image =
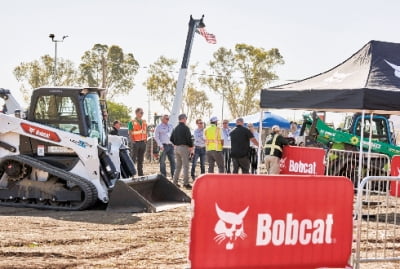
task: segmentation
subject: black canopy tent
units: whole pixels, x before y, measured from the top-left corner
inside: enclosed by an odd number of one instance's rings
[[[375,41],[371,41],[342,63],[327,71],[302,80],[261,90],[260,107],[267,109],[293,109],[344,112],[348,111],[355,112],[362,112],[364,117],[364,112],[382,114],[400,114],[400,44],[387,42]],[[359,181],[361,180],[362,154],[362,147],[361,145],[359,159]],[[361,132],[361,143],[363,143],[363,132]],[[360,129],[364,129],[364,119]],[[369,152],[371,150],[369,142]],[[368,160],[368,166],[371,164]]]
[[[372,113],[400,114],[400,44],[387,42],[375,41],[371,41],[363,47],[348,59],[335,67],[327,71],[302,80],[261,90],[260,107],[270,109],[297,109],[306,110],[313,109],[318,110],[343,112],[348,111],[362,111]]]

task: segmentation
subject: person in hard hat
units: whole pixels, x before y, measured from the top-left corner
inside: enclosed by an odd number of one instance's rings
[[[205,129],[204,134],[206,141],[206,154],[208,162],[208,173],[214,173],[214,167],[215,163],[217,164],[219,173],[224,173],[224,169],[223,146],[224,142],[223,138],[222,129],[217,126],[218,120],[217,116],[210,117],[210,126]]]
[[[282,156],[283,148],[286,145],[288,145],[288,141],[280,134],[280,128],[278,125],[274,125],[272,128],[271,134],[266,138],[266,142],[264,147],[265,155],[265,161],[266,169],[268,174],[280,174],[280,160]]]

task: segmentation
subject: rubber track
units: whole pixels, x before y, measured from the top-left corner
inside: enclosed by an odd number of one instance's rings
[[[1,163],[8,160],[12,160],[23,163],[47,172],[50,174],[69,182],[76,184],[84,193],[84,200],[79,204],[73,206],[69,205],[48,205],[31,203],[17,202],[1,202],[0,200],[0,205],[8,206],[21,207],[27,207],[43,209],[62,210],[68,211],[72,211],[83,210],[90,207],[96,203],[97,199],[97,191],[95,186],[91,182],[84,178],[76,175],[69,172],[53,166],[41,161],[36,160],[32,157],[24,155],[10,155],[1,159],[0,162]]]

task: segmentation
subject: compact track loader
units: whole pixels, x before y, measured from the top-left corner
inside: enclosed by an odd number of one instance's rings
[[[106,106],[104,98],[105,89],[95,88],[73,88],[57,87],[47,88],[43,87],[33,90],[29,111],[25,114],[9,90],[0,89],[0,95],[4,100],[3,113],[0,113],[0,205],[9,206],[62,210],[84,210],[99,204],[107,205],[109,210],[136,212],[156,212],[189,203],[190,199],[186,194],[161,175],[157,175],[135,178],[136,171],[128,150],[126,138],[108,135],[106,123]]]

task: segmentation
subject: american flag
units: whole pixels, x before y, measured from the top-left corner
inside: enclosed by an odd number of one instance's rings
[[[199,28],[195,31],[204,37],[208,43],[215,44],[216,44],[216,38],[214,34],[209,33],[204,29],[206,28]]]

